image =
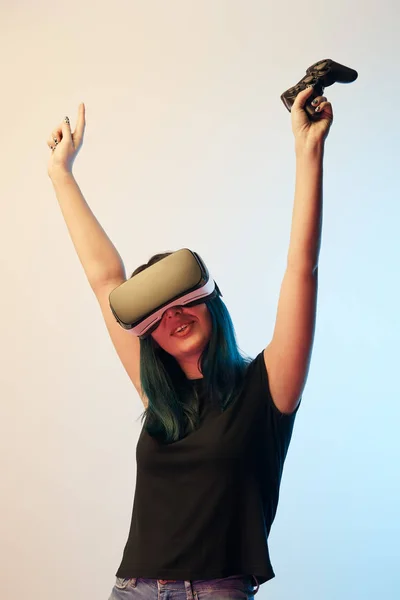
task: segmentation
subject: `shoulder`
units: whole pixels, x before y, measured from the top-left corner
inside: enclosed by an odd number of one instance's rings
[[[295,414],[300,404],[300,397],[295,405],[288,407],[284,402],[280,402],[279,390],[280,389],[278,378],[282,375],[275,367],[274,357],[268,348],[259,352],[256,357],[252,360],[248,366],[246,374],[246,386],[248,393],[265,399],[266,405],[271,407],[272,411],[275,416],[289,416]]]
[[[278,411],[282,414],[289,415],[295,413],[299,406],[301,399],[301,394],[295,398],[291,397],[289,391],[291,387],[291,383],[288,379],[287,373],[285,373],[284,360],[281,356],[278,356],[273,346],[269,344],[262,353],[262,362],[268,382],[268,389],[271,399]]]

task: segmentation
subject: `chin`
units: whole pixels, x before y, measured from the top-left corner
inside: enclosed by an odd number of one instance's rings
[[[166,351],[176,357],[179,357],[198,354],[199,356],[203,352],[208,343],[209,338],[203,336],[195,335],[189,338],[180,340],[178,339],[173,339],[172,342],[168,343],[165,348]]]
[[[197,339],[178,340],[178,343],[173,343],[168,345],[171,351],[180,352],[180,351],[184,352],[193,351],[202,351],[207,344],[207,339],[197,337]]]

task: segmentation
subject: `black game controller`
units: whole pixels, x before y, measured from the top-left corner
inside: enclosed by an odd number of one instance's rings
[[[306,87],[312,85],[314,89],[304,108],[312,121],[317,121],[320,117],[320,113],[316,113],[314,108],[311,104],[314,98],[323,94],[325,88],[332,85],[337,82],[340,83],[351,83],[357,79],[358,74],[355,70],[337,63],[330,59],[325,59],[314,64],[307,69],[306,74],[295,86],[287,90],[281,95],[281,99],[288,110],[290,112],[294,102],[299,92],[303,91]]]

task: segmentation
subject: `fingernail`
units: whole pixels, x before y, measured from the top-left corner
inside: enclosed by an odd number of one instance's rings
[[[318,106],[315,110],[315,112],[319,112],[321,110],[321,106]]]
[[[313,106],[314,105],[318,104],[318,101],[316,97],[312,102]]]
[[[65,117],[64,121],[65,123],[70,124],[70,122],[68,117],[69,116]]]

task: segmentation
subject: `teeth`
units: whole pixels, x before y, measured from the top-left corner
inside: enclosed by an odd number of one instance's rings
[[[189,325],[190,324],[186,324],[184,325],[183,325],[177,328],[174,332],[175,333],[180,332],[186,329]]]

